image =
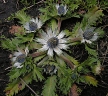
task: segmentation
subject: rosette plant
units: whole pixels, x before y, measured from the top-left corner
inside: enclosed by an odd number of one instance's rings
[[[78,6],[80,4],[78,0],[75,4],[73,3],[76,1],[69,2],[69,0],[66,1],[56,2],[53,5],[53,1],[46,0],[45,3],[46,4],[45,8],[40,9],[41,13],[40,18],[34,17],[37,19],[30,19],[31,17],[27,15],[24,11],[18,11],[15,15],[20,21],[21,27],[26,30],[23,30],[22,33],[18,32],[12,39],[10,39],[3,37],[2,43],[2,47],[9,50],[13,52],[16,52],[18,47],[19,48],[24,49],[22,54],[21,50],[20,52],[14,53],[15,57],[13,57],[14,64],[10,66],[12,66],[12,68],[8,74],[9,76],[9,83],[6,88],[5,90],[6,94],[6,96],[13,96],[26,87],[28,87],[33,93],[36,96],[40,95],[45,96],[59,96],[59,94],[67,95],[68,93],[72,91],[70,90],[74,84],[84,83],[85,84],[92,84],[93,86],[97,86],[98,81],[94,78],[95,77],[87,74],[99,74],[101,71],[101,64],[98,58],[97,52],[95,48],[93,46],[91,49],[91,44],[95,44],[97,42],[91,42],[97,40],[97,36],[98,38],[102,37],[103,31],[101,28],[95,28],[96,21],[102,16],[102,10],[100,10],[96,7],[91,8],[89,12],[84,15],[82,20],[80,23],[76,23],[71,32],[67,29],[62,30],[61,26],[62,24],[61,20],[65,20],[77,16],[75,10]],[[88,53],[88,55],[87,59],[82,62],[76,60],[72,54],[72,48],[74,45],[78,46],[76,45],[80,44],[84,45],[85,49]],[[33,79],[36,82],[40,82],[44,85],[41,86],[41,90],[37,88],[35,89],[34,90],[30,88],[29,84],[32,84]],[[76,7],[72,5],[72,4],[76,5]],[[74,13],[73,15],[71,14]],[[43,22],[45,23],[40,23]],[[45,26],[44,28],[42,27]],[[28,51],[29,48],[29,53]]]

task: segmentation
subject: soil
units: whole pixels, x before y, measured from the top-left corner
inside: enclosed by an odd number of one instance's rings
[[[77,85],[83,89],[83,90],[80,96],[106,96],[108,92],[108,12],[107,8],[104,12],[105,16],[103,17],[102,24],[98,26],[100,26],[104,29],[105,33],[105,36],[98,41],[97,50],[99,54],[99,57],[101,61],[103,68],[101,73],[98,77],[97,75],[96,78],[98,81],[98,87],[94,87],[90,85],[81,84]],[[9,33],[9,29],[12,25],[16,25],[17,24],[17,20],[16,19],[11,21],[6,21],[6,17],[7,19],[12,13],[16,13],[15,12],[23,7],[23,5],[19,5],[18,0],[6,0],[6,3],[3,2],[3,0],[0,0],[0,22],[1,20],[0,27],[0,36],[3,35],[4,35],[9,38],[13,37],[13,35]],[[9,57],[11,53],[11,52],[0,47],[0,96],[5,96],[4,90],[7,84],[8,84],[8,80],[9,78],[7,74],[9,71],[9,67],[11,66]],[[87,52],[84,52],[83,48],[84,48],[83,46],[79,45],[80,46],[75,46],[71,49],[73,49],[73,56],[79,60],[79,61],[83,61],[87,56]],[[39,14],[37,9],[40,5],[39,4],[34,6],[30,7],[27,12],[32,16],[37,16],[35,15]],[[27,87],[25,89],[19,92],[16,96],[31,96],[31,92],[32,93]],[[74,26],[70,23],[72,23],[74,19],[70,19],[72,20],[68,20],[64,21],[62,27],[67,26],[68,26],[68,29]],[[29,86],[33,89],[37,89],[37,88],[41,90],[42,89],[38,86],[43,85],[40,83],[37,84],[34,80],[33,83]],[[62,96],[64,95],[59,95]],[[35,13],[34,11],[35,9]]]

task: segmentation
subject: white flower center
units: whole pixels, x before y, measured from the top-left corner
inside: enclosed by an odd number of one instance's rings
[[[59,43],[59,42],[58,38],[54,37],[50,38],[47,42],[47,46],[48,44],[49,48],[55,48]]]
[[[31,31],[35,31],[37,28],[37,24],[31,21],[29,24],[29,27]]]
[[[22,54],[18,56],[16,60],[17,62],[22,63],[25,61],[26,55],[24,54]]]
[[[63,5],[62,5],[60,6],[59,6],[58,10],[58,14],[60,14],[61,15],[65,13],[65,10]]]
[[[90,40],[93,36],[95,34],[91,31],[86,30],[83,34],[84,39]]]

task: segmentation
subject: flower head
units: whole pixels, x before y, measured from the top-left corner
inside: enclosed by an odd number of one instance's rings
[[[57,68],[53,65],[47,65],[45,66],[44,67],[44,72],[48,73],[46,74],[51,74],[51,75],[56,73],[57,72]]]
[[[27,31],[27,33],[34,32],[38,29],[41,28],[42,24],[42,23],[37,17],[36,19],[32,18],[28,23],[27,21],[25,25],[24,26],[24,27]]]
[[[59,56],[62,52],[61,48],[62,49],[67,49],[67,45],[64,43],[68,42],[66,40],[66,38],[62,38],[66,35],[65,34],[63,31],[59,34],[58,35],[56,31],[52,31],[50,28],[48,31],[47,29],[47,33],[43,32],[42,31],[41,38],[43,39],[38,38],[36,41],[42,44],[43,44],[43,46],[40,50],[40,51],[44,51],[48,50],[48,53],[47,54],[52,57],[53,55],[53,51],[55,51]]]
[[[98,36],[98,35],[99,34],[95,33],[94,32],[95,27],[90,27],[92,28],[86,28],[84,32],[80,27],[79,31],[78,31],[81,38],[81,43],[85,43],[86,42],[90,44],[93,43],[91,42],[97,40]]]
[[[62,5],[56,4],[56,8],[58,13],[58,15],[65,15],[67,12],[67,6],[65,5],[66,6]]]
[[[20,50],[19,48],[17,52],[14,52],[13,57],[12,59],[11,59],[14,64],[13,66],[17,68],[22,68],[23,66],[24,65],[20,65],[25,62],[25,59],[29,51],[27,46],[25,49],[26,50]]]
[[[101,73],[102,69],[102,65],[98,64],[94,66],[93,70],[96,75],[99,75]]]

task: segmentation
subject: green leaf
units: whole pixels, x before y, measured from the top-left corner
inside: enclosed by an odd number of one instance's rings
[[[30,20],[30,16],[28,15],[24,12],[25,10],[26,9],[21,9],[23,10],[19,10],[16,14],[15,12],[15,17],[19,19],[21,24],[25,24],[26,22]]]
[[[56,31],[54,30],[58,28],[58,26],[56,20],[52,19],[50,22],[51,27],[53,31]]]
[[[16,44],[13,43],[12,40],[7,38],[3,37],[1,41],[1,46],[5,49],[11,50],[12,51],[16,49]]]
[[[90,84],[94,86],[97,86],[98,82],[96,79],[91,76],[83,76],[84,79],[87,84]]]
[[[24,76],[21,81],[21,79],[16,79],[16,80],[14,80],[8,84],[8,86],[5,88],[5,90],[4,90],[6,92],[6,96],[14,96],[15,93],[15,96],[20,90],[23,90],[25,88],[25,83],[27,84],[31,83],[32,80],[32,74],[30,73]],[[24,81],[23,83],[22,80]],[[24,83],[24,82],[26,82]]]
[[[45,56],[46,55],[41,55],[39,56],[35,58],[34,59],[35,64],[36,63],[40,60],[42,60]]]
[[[85,61],[80,64],[82,66],[91,66],[93,63],[94,65],[94,61],[95,62],[99,59],[92,57],[89,56]]]
[[[105,34],[105,32],[100,28],[98,28],[94,30],[96,31],[94,32],[98,33],[98,35],[101,39]]]
[[[34,63],[33,67],[34,67],[32,72],[33,76],[33,79],[37,81],[40,80],[41,82],[44,78],[41,72],[41,69],[37,67],[36,66]]]
[[[99,56],[98,55],[97,51],[95,50],[97,49],[92,49],[86,45],[85,46],[86,51],[87,50],[89,54],[94,56],[95,57]]]
[[[13,79],[17,79],[21,74],[19,69],[15,68],[14,68],[8,73],[9,77],[9,81],[12,81]]]
[[[103,16],[102,10],[99,10],[99,8],[95,6],[96,7],[93,7],[89,10],[87,14],[86,13],[82,21],[83,27],[86,26],[90,25],[94,25],[98,19],[102,16]]]
[[[60,58],[56,56],[56,58],[58,65],[62,67],[66,67],[66,63]]]
[[[62,69],[61,71],[65,72],[61,75],[60,76],[58,79],[59,79],[58,82],[59,90],[63,92],[62,93],[66,95],[69,91],[69,90],[74,82],[74,80],[72,78],[72,70],[68,68],[69,69]]]
[[[73,63],[76,65],[80,65],[78,64],[80,63],[71,56],[64,52],[64,54],[66,57],[67,58]]]
[[[45,84],[43,88],[42,95],[43,96],[56,96],[56,92],[55,94],[56,88],[55,89],[57,81],[56,78],[56,76],[54,75],[55,76],[48,77],[48,78],[45,82]]]

